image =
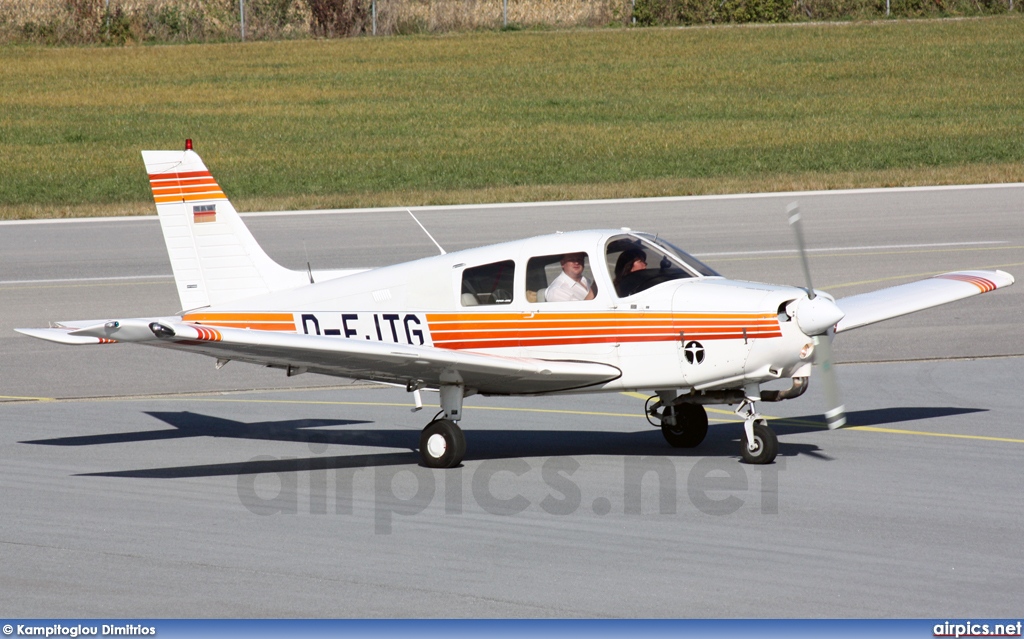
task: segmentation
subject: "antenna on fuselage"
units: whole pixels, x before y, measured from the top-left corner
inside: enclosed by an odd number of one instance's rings
[[[447,253],[424,226],[416,217],[411,210],[412,209],[406,208],[407,212],[409,213],[412,218],[419,226],[440,251],[440,252],[443,255]]]
[[[303,241],[303,248],[307,258],[307,273],[310,284],[314,284],[314,278],[313,273],[311,267],[311,262],[309,259],[308,250],[305,241]]]

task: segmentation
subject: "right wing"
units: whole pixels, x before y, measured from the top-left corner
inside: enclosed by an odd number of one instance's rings
[[[1014,281],[1013,276],[1003,271],[966,271],[941,274],[928,279],[835,300],[837,305],[846,316],[836,325],[835,332],[839,333],[951,302],[1012,285]]]
[[[357,340],[337,337],[185,324],[176,317],[67,322],[54,329],[15,329],[29,336],[65,344],[137,343],[198,353],[229,361],[234,360],[283,369],[292,375],[306,371],[335,376],[420,387],[436,388],[443,384],[460,384],[484,394],[506,395],[543,393],[572,390],[609,382],[621,376],[621,371],[613,366],[591,362],[508,357],[475,352]]]

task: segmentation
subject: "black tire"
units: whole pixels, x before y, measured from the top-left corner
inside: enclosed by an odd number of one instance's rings
[[[749,450],[746,434],[741,438],[743,463],[751,464],[770,464],[775,460],[778,450],[778,443],[777,436],[764,420],[758,419],[754,424],[753,431],[756,447],[754,451]]]
[[[708,429],[708,417],[705,409],[702,405],[685,403],[674,407],[670,407],[665,410],[675,414],[676,425],[662,425],[662,433],[668,443],[674,448],[694,448],[701,444],[706,436]]]
[[[465,438],[461,428],[452,421],[445,419],[438,419],[427,425],[422,431],[420,441],[420,452],[422,464],[430,468],[452,468],[458,466],[461,462],[466,450]]]

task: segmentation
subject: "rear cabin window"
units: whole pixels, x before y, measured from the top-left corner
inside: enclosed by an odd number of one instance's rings
[[[463,271],[461,290],[461,302],[463,306],[510,304],[513,299],[512,295],[515,265],[513,260],[504,261],[468,268]]]
[[[568,254],[559,254],[533,257],[527,262],[526,281],[526,301],[540,303],[554,301],[571,301],[576,298],[568,297],[563,292],[562,299],[553,299],[547,295],[550,286],[563,273],[562,258]],[[583,277],[591,290],[596,294],[596,287],[590,265],[590,260],[586,253],[579,252],[567,255],[583,256]]]

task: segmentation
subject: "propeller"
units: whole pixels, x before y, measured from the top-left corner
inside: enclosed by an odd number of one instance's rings
[[[798,204],[794,202],[787,207],[789,222],[794,231],[806,281],[807,297],[797,302],[793,311],[798,327],[813,340],[815,346],[814,365],[819,367],[827,408],[824,416],[829,429],[836,429],[846,424],[845,406],[841,399],[838,381],[834,368],[832,345],[835,324],[843,318],[844,314],[832,301],[815,293],[812,281]]]

